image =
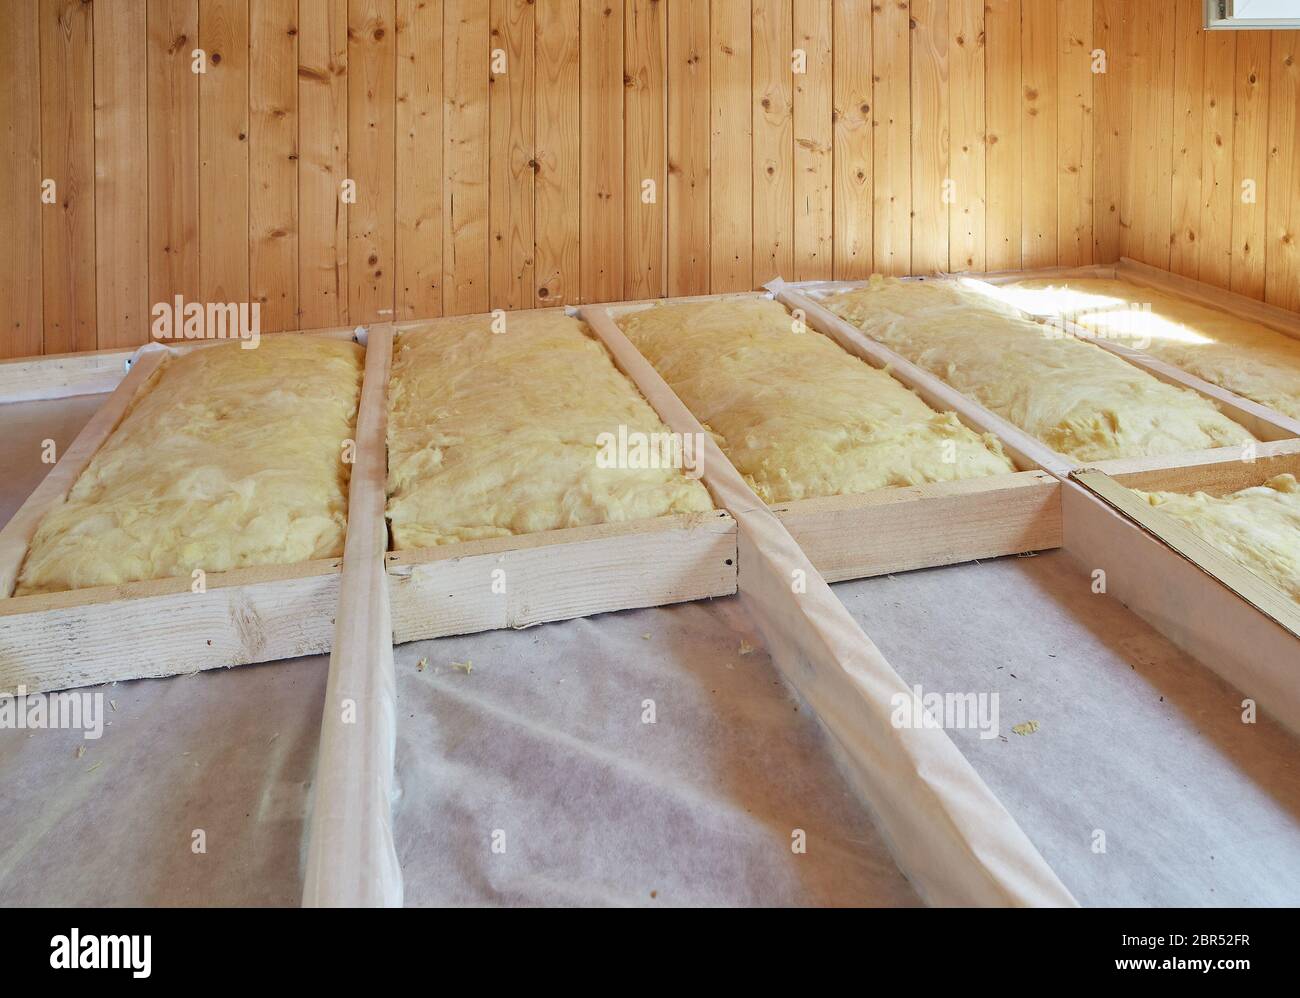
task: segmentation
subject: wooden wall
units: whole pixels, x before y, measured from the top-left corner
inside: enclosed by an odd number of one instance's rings
[[[1112,261],[1120,252],[1296,306],[1297,33],[1202,33],[1192,0],[368,0],[0,0],[0,182],[13,193],[0,237],[0,356],[85,350],[144,341],[154,301],[261,301],[264,331],[569,303],[738,290],[766,281]],[[1259,200],[1248,206],[1233,194],[1245,178],[1256,180]],[[195,47],[207,53],[206,73],[190,71]],[[1107,74],[1092,72],[1095,48],[1106,49]],[[56,182],[55,204],[38,198],[45,179]],[[355,204],[340,198],[345,180],[355,185]]]
[[[1300,309],[1300,63],[1300,31],[1202,31],[1200,0],[1096,0],[1098,35],[1111,51],[1126,56],[1107,77],[1111,102],[1099,144],[1113,149],[1109,170],[1098,163],[1098,198],[1103,198],[1101,177],[1107,177],[1105,198],[1116,205],[1105,236],[1103,258],[1118,253],[1291,309]]]

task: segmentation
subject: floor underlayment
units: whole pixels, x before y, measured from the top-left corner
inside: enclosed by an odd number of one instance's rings
[[[1089,571],[1060,551],[836,584],[834,590],[907,683],[935,692],[998,692],[1001,737],[983,740],[975,729],[950,731],[956,743],[1079,901],[1086,905],[1300,905],[1300,747],[1287,731],[1264,715],[1254,724],[1242,724],[1242,694],[1180,650],[1115,600],[1092,593]],[[1038,721],[1037,731],[1020,735],[1012,727]],[[1093,852],[1098,830],[1104,834],[1105,852]]]
[[[409,904],[914,904],[917,900],[833,763],[824,731],[777,676],[734,598],[398,646],[399,738],[395,829]],[[1086,571],[1060,552],[841,583],[833,588],[907,681],[933,692],[998,693],[1000,738],[958,729],[950,734],[1078,899],[1085,904],[1300,904],[1300,782],[1295,741],[1266,718],[1251,726],[1240,723],[1240,695],[1112,600],[1091,594]],[[107,726],[97,741],[72,731],[0,731],[0,904],[296,904],[327,661],[319,657],[102,688]],[[40,478],[39,443],[48,436],[65,444],[94,408],[85,400],[0,406],[0,455],[14,470],[0,486],[0,509],[7,518]],[[1039,724],[1030,735],[1011,731],[1028,720]],[[193,851],[199,829],[207,852]]]

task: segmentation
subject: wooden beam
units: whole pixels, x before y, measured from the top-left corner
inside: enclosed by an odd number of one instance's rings
[[[394,632],[398,643],[506,627],[515,628],[612,611],[735,594],[736,588],[736,541],[734,521],[726,513],[669,515],[650,520],[600,524],[453,544],[430,549],[395,552],[388,556],[388,577],[392,596]]]
[[[1283,594],[1209,546],[1167,516],[1156,511],[1103,472],[1083,472],[1063,489],[1064,547],[1103,588],[1103,592],[1123,603],[1171,640],[1251,698],[1296,733],[1300,733],[1300,689],[1293,680],[1300,663],[1300,642],[1296,636],[1300,608]]]
[[[315,801],[311,816],[303,904],[314,907],[401,906],[402,880],[392,835],[391,803],[396,737],[396,692],[391,611],[384,562],[388,539],[386,516],[388,382],[392,363],[393,327],[384,323],[369,329],[363,385],[356,423],[356,459],[350,476],[347,531],[318,756]]]
[[[31,693],[112,682],[190,674],[198,671],[319,654],[329,649],[338,591],[339,559],[325,559],[287,566],[266,566],[208,575],[204,592],[194,593],[188,577],[0,599],[0,690],[10,692],[21,684]]]
[[[771,507],[823,578],[832,582],[1057,548],[1061,544],[1060,481],[1044,471],[1023,472],[905,487],[884,488],[868,493],[807,499]]]

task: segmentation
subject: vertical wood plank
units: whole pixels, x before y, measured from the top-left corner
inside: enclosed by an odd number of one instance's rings
[[[987,190],[986,241],[987,266],[990,270],[1017,269],[1021,268],[1023,215],[1022,202],[1021,120],[1022,110],[1021,79],[1021,0],[988,0],[985,11],[986,180]]]
[[[1173,77],[1174,27],[1173,8],[1162,0],[1146,0],[1130,6],[1131,24],[1128,37],[1128,51],[1133,73],[1131,91],[1133,103],[1132,142],[1128,152],[1129,171],[1126,198],[1132,206],[1121,215],[1128,226],[1122,240],[1127,255],[1165,269],[1169,267],[1173,156]]]
[[[778,276],[793,279],[793,225],[793,104],[791,60],[793,14],[791,0],[753,0],[752,48],[753,90],[753,221],[752,244],[754,280],[758,286]],[[868,221],[867,238],[869,256],[870,230]]]
[[[395,218],[394,191],[396,140],[396,85],[395,0],[350,0],[348,36],[348,177],[355,182],[355,203],[348,205],[348,242],[349,314],[353,322],[387,321],[393,317],[395,294]],[[482,78],[484,62],[477,67]]]
[[[489,306],[488,250],[489,38],[488,9],[479,0],[447,0],[444,19],[444,204],[443,297],[445,315],[470,314],[486,311]]]
[[[299,149],[299,296],[300,322],[304,329],[347,324],[348,320],[348,211],[341,198],[342,185],[347,176],[348,153],[347,0],[311,0],[311,16],[300,19],[298,55]]]
[[[518,309],[531,307],[534,290],[534,118],[532,105],[534,64],[534,3],[529,0],[490,0],[490,59],[505,55],[506,73],[489,75],[489,226],[489,301],[492,308]]]
[[[626,0],[624,23],[625,41],[624,147],[625,165],[624,204],[625,211],[624,296],[635,299],[660,297],[666,293],[666,208],[667,204],[666,117],[667,25],[665,0]],[[647,202],[643,186],[647,180],[653,184],[653,200]]]
[[[443,206],[442,171],[429,165],[441,166],[444,145],[443,128],[443,7],[437,0],[398,0],[397,17],[396,193],[395,314],[398,320],[439,316],[443,309]],[[531,307],[533,289],[530,280],[525,290],[522,307]]]
[[[147,26],[145,0],[121,0],[115,3],[94,5],[95,168],[97,345],[100,349],[131,345],[149,341],[148,266],[148,188],[149,184]]]
[[[1225,288],[1229,287],[1231,275],[1233,207],[1236,199],[1233,175],[1233,152],[1235,100],[1236,31],[1205,32],[1205,90],[1203,102],[1201,240],[1199,263],[1199,279]]]
[[[583,42],[580,47],[581,165],[580,191],[581,299],[588,302],[621,300],[623,281],[623,8],[611,0],[582,0],[580,30]],[[708,107],[705,93],[699,97]]]
[[[443,182],[442,307],[448,317],[487,311],[487,137],[489,53],[486,5],[472,0],[447,0],[443,29],[446,47],[443,59]]]
[[[201,299],[205,302],[235,303],[249,301],[249,263],[248,240],[249,198],[248,109],[249,77],[248,0],[200,0],[199,42],[207,57],[207,69],[200,79],[199,109],[200,169],[199,255]]]
[[[911,273],[930,273],[947,270],[949,261],[948,245],[949,215],[952,193],[949,155],[948,0],[912,0],[911,12],[912,164],[912,230]]]
[[[873,142],[873,247],[874,270],[889,275],[903,275],[911,270],[911,124],[909,6],[906,0],[880,0],[873,8],[871,39],[873,49],[875,122]]]
[[[1091,71],[1093,13],[1091,0],[1075,0],[1059,6],[1058,35],[1058,119],[1057,262],[1061,265],[1081,265],[1093,261],[1093,75]]]
[[[534,179],[536,307],[577,302],[580,288],[580,208],[577,178],[580,172],[580,20],[578,0],[551,0],[538,6],[535,17],[537,171]]]
[[[260,0],[250,7],[249,160],[250,165],[249,226],[251,300],[260,304],[261,330],[271,332],[299,328],[298,261],[298,105],[297,100],[298,32],[298,0]]]
[[[833,238],[834,232],[833,187],[834,182],[832,102],[833,76],[830,0],[793,0],[793,37],[796,46],[806,52],[806,72],[793,76],[794,192],[794,272],[796,280],[830,279],[833,274]]]
[[[1096,139],[1093,152],[1093,227],[1093,261],[1110,264],[1119,258],[1121,247],[1121,228],[1122,186],[1126,173],[1126,153],[1131,137],[1131,100],[1125,81],[1123,0],[1094,0],[1093,22],[1094,46],[1104,58],[1104,71],[1094,75],[1094,98],[1096,122]]]
[[[752,241],[753,235],[752,196],[751,43],[752,20],[749,0],[731,0],[711,5],[710,110],[710,175],[727,180],[712,189],[710,205],[710,286],[713,293],[747,290],[753,285]],[[796,129],[798,118],[798,100],[796,87]]]
[[[1233,249],[1230,286],[1233,291],[1257,298],[1263,298],[1266,282],[1265,262],[1268,152],[1269,63],[1271,48],[1270,33],[1257,31],[1237,31],[1236,38],[1234,157]],[[1253,198],[1247,184],[1253,185]]]
[[[873,108],[871,18],[871,0],[835,0],[833,11],[833,159],[834,177],[833,204],[833,278],[841,280],[861,279],[870,275],[872,268],[872,224],[873,170],[872,154]],[[972,0],[982,6],[984,0]]]
[[[951,0],[949,31],[949,68],[950,90],[949,115],[950,147],[950,172],[954,185],[955,201],[949,207],[949,271],[982,271],[986,269],[986,157],[984,0]]]
[[[1050,3],[1025,3],[1022,8],[1023,138],[1023,220],[1022,261],[1025,268],[1051,266],[1057,264],[1058,142],[1057,113],[1058,90],[1057,67],[1057,5]]]
[[[1175,18],[1173,148],[1171,218],[1170,270],[1197,279],[1200,270],[1202,185],[1203,179],[1202,139],[1204,107],[1205,33],[1202,27],[1203,6],[1200,0],[1179,0],[1172,14]]]
[[[1300,309],[1300,137],[1296,134],[1300,125],[1300,33],[1293,31],[1271,31],[1272,51],[1269,68],[1270,88],[1268,187],[1265,296],[1268,301],[1286,308]]]
[[[41,204],[41,168],[40,15],[37,0],[21,0],[15,5],[13,21],[0,35],[0,95],[0,186],[9,193],[7,238],[0,240],[0,357],[32,356],[42,352],[42,212],[58,211],[56,207]]]
[[[709,157],[710,24],[708,4],[672,2],[668,11],[668,162],[668,292],[671,297],[709,293],[709,243],[710,201]]]
[[[40,0],[40,49],[42,176],[56,183],[57,203],[43,205],[42,221],[44,353],[59,353],[96,349],[96,336],[93,63],[92,7],[77,0]]]
[[[199,100],[200,76],[192,71],[193,50],[199,46],[199,0],[150,0],[147,13],[148,111],[148,304],[171,303],[176,295],[193,302],[201,301],[199,254]]]

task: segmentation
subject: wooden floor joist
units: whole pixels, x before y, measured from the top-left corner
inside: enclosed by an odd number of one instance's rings
[[[723,511],[543,531],[539,533],[473,541],[422,550],[389,553],[386,567],[392,598],[395,638],[398,643],[499,628],[516,628],[610,611],[661,605],[732,594],[736,591],[736,529],[733,519]]]
[[[1295,633],[1297,609],[1293,601],[1207,545],[1166,516],[1153,517],[1138,509],[1139,501],[1124,486],[1100,472],[1083,472],[1063,489],[1064,548],[1091,578],[1095,593],[1117,599],[1172,641],[1235,687],[1242,694],[1242,711],[1248,698],[1300,736],[1300,689],[1295,678],[1300,672],[1300,640]]]
[[[349,485],[349,515],[320,738],[303,897],[304,907],[401,906],[402,880],[393,839],[391,806],[396,742],[396,688],[392,624],[384,561],[389,541],[385,515],[387,472],[387,382],[392,359],[393,331],[384,323],[369,328],[366,343],[365,377],[357,416],[355,457]]]

